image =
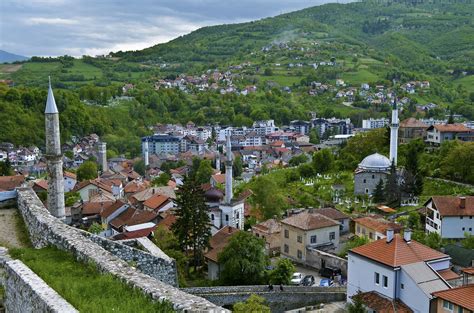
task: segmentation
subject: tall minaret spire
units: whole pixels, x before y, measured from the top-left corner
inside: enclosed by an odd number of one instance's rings
[[[232,172],[233,168],[233,160],[231,148],[231,135],[229,132],[227,136],[226,147],[226,152],[225,173],[225,200],[226,204],[230,204],[232,200],[233,196],[232,186],[233,184],[232,179],[233,181],[233,176]]]
[[[49,77],[49,85],[45,111],[45,121],[46,157],[47,162],[48,182],[48,189],[47,204],[49,212],[54,216],[60,219],[65,219],[65,213],[64,188],[63,166],[60,142],[59,113],[56,104],[51,85],[51,80]]]
[[[397,165],[397,161],[398,139],[398,132],[399,126],[398,111],[396,94],[394,94],[394,99],[392,109],[391,127],[390,142],[390,161]]]
[[[215,168],[219,173],[221,170],[220,155],[219,148],[220,147],[216,146],[215,159]]]

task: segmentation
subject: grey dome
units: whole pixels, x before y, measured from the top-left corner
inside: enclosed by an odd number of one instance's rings
[[[211,188],[205,192],[205,198],[206,198],[208,202],[219,202],[224,196],[223,192],[220,190],[216,188]]]
[[[375,153],[366,157],[365,157],[359,165],[359,168],[367,170],[377,170],[384,171],[389,169],[391,165],[391,164],[390,160],[386,157],[378,153]]]

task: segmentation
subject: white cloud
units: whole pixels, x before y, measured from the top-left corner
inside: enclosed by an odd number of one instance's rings
[[[73,25],[78,24],[78,20],[59,18],[53,18],[35,17],[31,17],[33,18],[26,19],[25,22],[26,25],[42,25],[40,24],[49,25]]]

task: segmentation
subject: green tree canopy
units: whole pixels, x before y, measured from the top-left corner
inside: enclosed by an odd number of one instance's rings
[[[234,285],[246,285],[259,284],[263,282],[265,268],[268,262],[264,250],[264,241],[250,233],[241,231],[233,235],[229,241],[229,243],[218,256],[218,261],[223,269],[221,272],[221,279],[225,284]]]
[[[210,160],[202,160],[199,164],[199,166],[196,172],[196,182],[200,184],[209,183],[213,172],[213,169]]]
[[[233,312],[238,313],[269,313],[271,312],[269,307],[265,305],[265,299],[262,297],[258,296],[254,294],[251,294],[249,298],[244,302],[238,302],[234,304],[233,308]]]
[[[315,171],[317,172],[315,173],[325,173],[329,171],[333,168],[334,162],[334,157],[331,150],[329,149],[323,149],[313,154],[313,162],[312,163]]]
[[[90,161],[86,161],[80,165],[76,172],[78,181],[82,181],[96,178],[98,174],[97,165],[95,162]]]
[[[295,267],[291,261],[289,259],[285,258],[280,258],[277,262],[275,268],[270,272],[271,282],[274,284],[281,284],[285,285],[289,284],[292,276],[295,271]]]

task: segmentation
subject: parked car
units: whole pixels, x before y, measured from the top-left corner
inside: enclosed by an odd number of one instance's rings
[[[291,282],[292,285],[300,285],[303,279],[303,275],[301,273],[297,272],[295,272],[292,277],[290,282]]]
[[[319,286],[322,287],[330,287],[333,283],[333,281],[329,279],[325,278],[323,279],[321,279],[320,282]]]
[[[315,282],[315,279],[313,275],[307,275],[303,278],[302,283],[302,285],[305,286],[313,286]]]
[[[341,270],[337,268],[333,267],[324,267],[326,268],[322,268],[319,270],[319,274],[323,277],[329,278],[333,279],[335,275],[341,275]]]

